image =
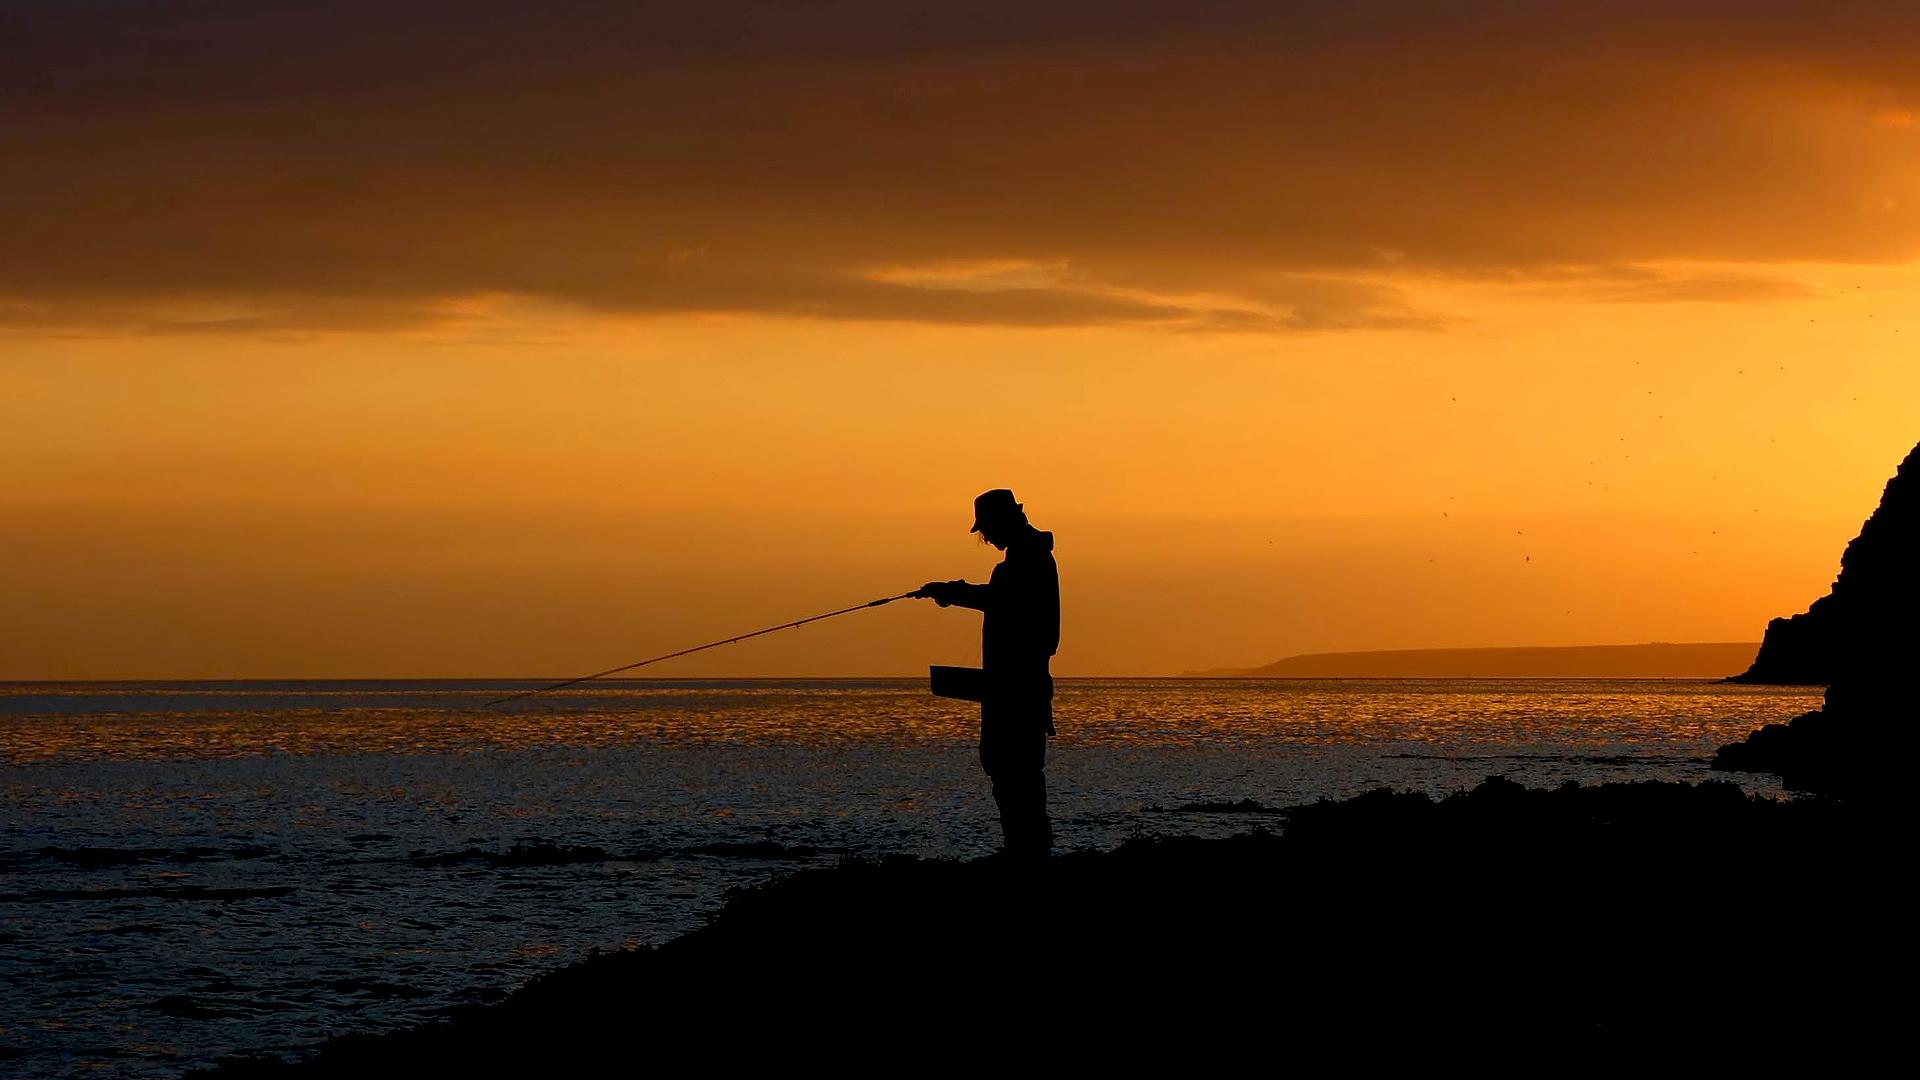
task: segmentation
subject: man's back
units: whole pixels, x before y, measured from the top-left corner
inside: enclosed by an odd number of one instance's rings
[[[1053,533],[1029,529],[1027,534],[1008,546],[1005,559],[994,568],[989,583],[989,601],[984,609],[982,652],[984,666],[990,671],[1022,672],[1043,671],[1058,648],[1060,633],[1060,605],[1057,564],[1053,554]]]

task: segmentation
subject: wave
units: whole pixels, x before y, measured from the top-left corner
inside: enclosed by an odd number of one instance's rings
[[[0,903],[62,902],[67,901],[109,901],[150,898],[221,902],[235,900],[282,897],[298,891],[292,886],[249,888],[226,888],[190,885],[181,886],[134,888],[57,889],[28,890],[23,892],[0,894]]]
[[[800,860],[829,855],[844,855],[848,853],[844,848],[817,847],[806,845],[785,845],[769,840],[747,842],[717,842],[680,849],[679,854],[688,855],[758,860]]]
[[[724,841],[667,849],[645,849],[616,853],[597,846],[552,844],[544,841],[520,842],[503,851],[471,847],[449,852],[412,851],[403,861],[418,867],[433,868],[472,866],[510,868],[625,862],[656,862],[678,857],[700,857],[765,861],[798,861],[848,853],[846,848],[788,845],[769,840],[751,841]]]
[[[525,867],[625,861],[655,861],[661,856],[650,852],[631,855],[616,855],[596,846],[584,845],[558,845],[535,841],[531,843],[517,843],[504,852],[469,847],[458,851],[435,853],[416,851],[409,854],[404,861],[416,866],[429,868],[474,865],[493,867]]]
[[[202,1021],[247,1018],[294,1008],[292,1004],[257,996],[233,997],[192,996],[185,994],[169,994],[147,1003],[145,1009],[176,1018]]]
[[[1144,808],[1144,813],[1190,814],[1247,814],[1280,815],[1290,813],[1290,808],[1268,806],[1249,798],[1231,802],[1225,801],[1191,802],[1170,807],[1150,806]]]
[[[91,869],[152,863],[185,864],[213,861],[256,859],[278,854],[275,849],[257,846],[245,846],[226,848],[195,846],[176,848],[124,848],[84,846],[76,847],[47,846],[25,851],[0,852],[0,869],[14,869],[37,858]]]

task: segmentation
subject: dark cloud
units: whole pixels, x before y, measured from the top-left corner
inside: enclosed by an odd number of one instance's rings
[[[448,3],[60,2],[11,3],[0,18],[0,297],[0,322],[74,321],[153,328],[379,324],[433,317],[446,298],[504,292],[628,312],[758,312],[825,318],[1040,325],[1127,323],[1278,330],[1437,325],[1388,287],[1396,274],[1532,275],[1675,259],[1885,261],[1920,255],[1915,190],[1920,124],[1888,122],[1920,109],[1920,8],[1905,3],[1737,4],[1106,3],[1101,5]],[[891,280],[889,269],[1006,259],[1059,269],[1054,280],[1008,286]],[[1733,274],[1718,282],[1617,285],[1614,298],[1759,299],[1767,289]],[[230,322],[152,314],[199,304],[241,312]]]

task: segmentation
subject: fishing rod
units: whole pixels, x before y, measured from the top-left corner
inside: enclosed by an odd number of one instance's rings
[[[902,599],[922,596],[921,589],[909,592],[807,617],[783,624],[661,655],[587,675],[512,694],[487,702],[482,708],[491,708],[523,698],[545,693],[618,673],[792,628],[857,611],[880,606]]]

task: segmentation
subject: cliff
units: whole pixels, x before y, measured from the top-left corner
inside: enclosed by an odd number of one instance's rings
[[[1790,787],[1843,797],[1888,800],[1905,787],[1920,740],[1920,698],[1914,697],[1913,680],[1920,654],[1920,446],[1915,446],[1886,488],[1879,506],[1844,552],[1841,572],[1830,593],[1801,615],[1771,623],[1756,664],[1739,679],[1748,682],[1828,682],[1824,708],[1784,724],[1769,724],[1740,743],[1719,748],[1713,764],[1716,769],[1776,773]]]
[[[1814,601],[1806,612],[1770,621],[1754,663],[1732,681],[1752,683],[1829,685],[1839,680],[1841,670],[1865,651],[1873,655],[1888,635],[1911,637],[1920,613],[1914,604],[1916,568],[1920,561],[1920,445],[1915,445],[1886,486],[1880,504],[1842,554],[1840,572],[1828,594]]]

